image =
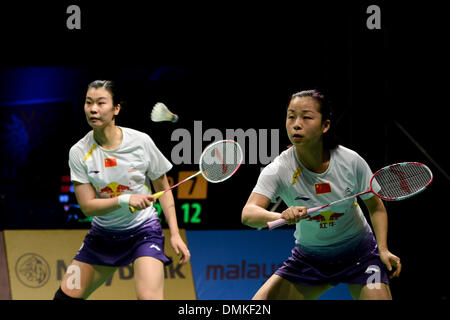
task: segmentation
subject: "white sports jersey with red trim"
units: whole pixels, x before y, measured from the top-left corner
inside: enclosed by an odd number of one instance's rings
[[[297,157],[295,146],[291,147],[283,152],[262,170],[253,192],[266,196],[274,203],[279,196],[289,206],[303,206],[310,208],[324,205],[343,198],[368,190],[372,172],[365,160],[355,152],[342,146],[338,146],[337,148],[330,150],[330,161],[327,170],[320,174],[314,173],[306,168]],[[341,244],[346,241],[364,232],[370,232],[370,227],[361,209],[358,205],[356,198],[352,198],[321,210],[319,215],[302,220],[296,224],[296,230],[294,234],[296,242],[305,247],[316,248]],[[370,193],[360,196],[364,200],[371,198],[374,193]],[[374,186],[374,191],[380,190],[378,185]]]
[[[158,149],[151,138],[145,133],[130,128],[118,127],[122,130],[123,138],[121,145],[114,150],[106,150],[97,144],[91,131],[71,148],[69,154],[69,163],[71,174],[71,180],[81,183],[91,183],[95,190],[97,198],[112,198],[124,194],[151,194],[150,180],[155,180],[171,169],[172,165]],[[102,216],[94,216],[93,224],[109,229],[119,230],[128,230],[138,226],[148,219],[158,219],[155,207],[151,206],[143,210],[139,210],[134,213],[130,213],[129,208],[121,208]]]

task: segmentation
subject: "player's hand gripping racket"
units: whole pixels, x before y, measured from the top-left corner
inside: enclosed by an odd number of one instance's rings
[[[195,177],[200,174],[209,182],[216,183],[222,182],[230,178],[235,173],[242,163],[243,157],[242,149],[236,141],[230,140],[221,140],[211,144],[204,149],[199,161],[199,171],[196,173],[165,190],[153,194],[155,200],[162,196],[166,192]],[[134,213],[137,209],[131,206],[130,207],[130,211]]]
[[[313,217],[319,214],[317,211],[340,202],[368,193],[373,193],[381,199],[391,201],[397,201],[409,198],[423,191],[432,182],[433,178],[431,170],[424,164],[416,162],[405,162],[387,166],[374,173],[370,181],[370,189],[364,192],[353,195],[333,202],[322,206],[311,208],[307,210],[308,216]],[[269,230],[279,227],[287,223],[284,219],[279,219],[267,223]]]

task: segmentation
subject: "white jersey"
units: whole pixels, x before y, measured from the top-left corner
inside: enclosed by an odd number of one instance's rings
[[[337,148],[330,150],[330,159],[328,168],[324,173],[318,174],[307,169],[300,161],[297,156],[295,147],[291,147],[283,152],[264,168],[260,175],[253,192],[267,196],[273,203],[280,196],[287,206],[303,206],[310,208],[324,205],[343,198],[368,190],[372,173],[366,161],[355,152],[342,146],[338,146]],[[329,246],[337,246],[350,239],[371,231],[370,227],[361,209],[358,205],[356,198],[352,198],[321,210],[319,215],[298,221],[294,235],[297,244],[307,248],[318,249]],[[374,193],[370,193],[360,196],[364,200],[369,199]],[[376,185],[373,190],[378,191],[380,187]]]
[[[119,127],[122,131],[123,137],[121,145],[114,150],[104,150],[94,139],[93,130],[71,147],[69,154],[69,164],[71,172],[71,180],[81,183],[90,183],[94,187],[97,198],[112,198],[124,194],[150,194],[150,180],[155,180],[171,169],[172,165],[158,149],[151,138],[146,134],[129,128]],[[115,210],[105,215],[94,217],[93,224],[109,229],[122,230],[135,228],[148,219],[152,220],[158,218],[155,208],[151,206],[143,210],[139,210],[134,213],[130,213],[129,208],[125,207]]]

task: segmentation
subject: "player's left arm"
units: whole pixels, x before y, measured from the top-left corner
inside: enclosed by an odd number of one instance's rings
[[[190,254],[188,249],[181,237],[178,226],[177,221],[174,198],[171,189],[162,195],[159,199],[161,206],[163,212],[167,221],[170,231],[171,239],[170,237],[170,242],[177,255],[181,253],[180,263],[184,263],[188,262],[190,258]],[[152,180],[152,184],[156,192],[163,191],[170,187],[168,181],[166,174],[163,174],[162,176],[154,180]]]
[[[374,196],[364,201],[364,202],[369,212],[372,224],[377,242],[381,260],[387,267],[389,271],[395,270],[391,275],[391,277],[396,277],[400,275],[401,269],[401,264],[400,259],[389,251],[387,243],[388,219],[386,209],[381,199],[376,196]]]

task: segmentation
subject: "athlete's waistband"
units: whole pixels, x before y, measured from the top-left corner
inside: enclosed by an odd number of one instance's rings
[[[150,217],[142,223],[132,228],[128,229],[118,229],[106,228],[101,226],[97,224],[93,221],[91,225],[91,230],[93,231],[102,233],[106,235],[120,235],[124,236],[133,233],[138,230],[145,227],[153,226],[157,224],[159,224],[159,220],[157,216],[153,215]]]

